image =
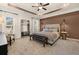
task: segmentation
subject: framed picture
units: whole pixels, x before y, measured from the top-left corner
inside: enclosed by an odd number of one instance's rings
[[[6,25],[13,25],[13,18],[8,16],[7,18],[6,16]]]
[[[13,17],[7,16],[6,19],[6,28],[11,28],[13,25]]]

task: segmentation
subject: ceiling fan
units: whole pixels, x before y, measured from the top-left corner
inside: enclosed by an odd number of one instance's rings
[[[46,10],[48,10],[44,7],[49,5],[49,3],[43,4],[44,3],[39,3],[35,6],[31,6],[33,7],[37,7],[38,8],[37,11],[42,10],[40,9]]]

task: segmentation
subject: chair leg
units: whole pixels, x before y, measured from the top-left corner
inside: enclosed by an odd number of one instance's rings
[[[46,39],[45,37],[44,40],[43,47],[45,47],[48,41],[47,37]]]
[[[30,35],[30,39],[31,41],[31,37]]]
[[[15,38],[13,38],[13,39],[15,43]]]
[[[43,43],[43,47],[45,47],[45,45],[47,44]]]
[[[11,41],[12,41],[10,36],[10,42],[9,40],[10,43],[10,47],[11,45]]]

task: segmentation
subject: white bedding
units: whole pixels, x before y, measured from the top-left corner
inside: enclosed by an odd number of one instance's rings
[[[33,33],[35,34],[47,37],[48,38],[48,42],[51,43],[53,43],[54,40],[58,39],[59,35],[59,32],[36,32],[38,33]]]

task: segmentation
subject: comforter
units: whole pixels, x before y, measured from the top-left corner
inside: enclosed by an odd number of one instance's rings
[[[38,32],[34,33],[34,34],[47,37],[48,38],[48,42],[51,43],[53,43],[53,41],[59,38],[59,32]]]

